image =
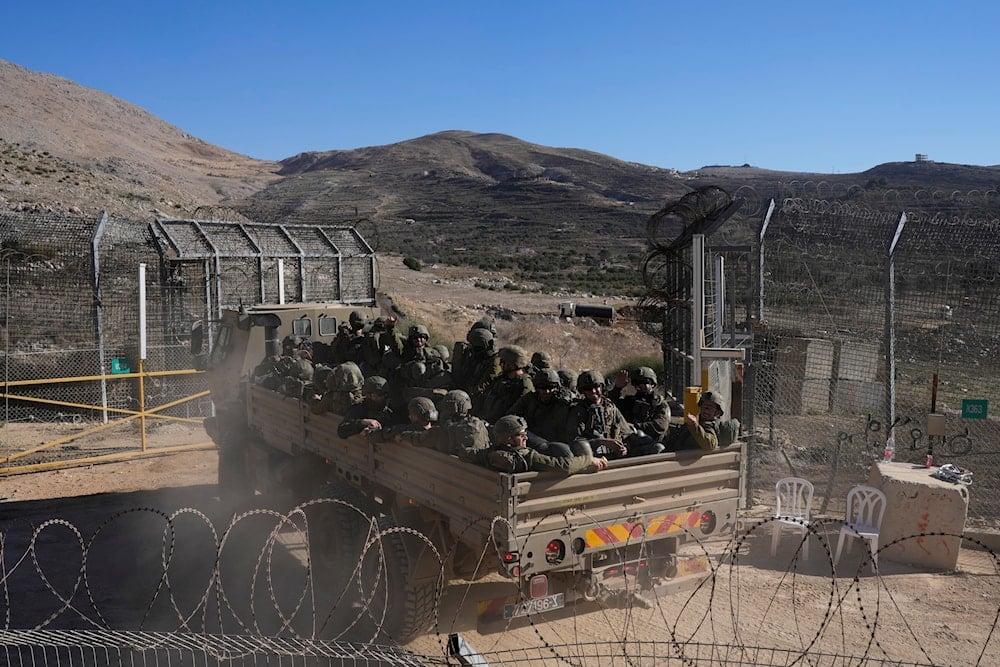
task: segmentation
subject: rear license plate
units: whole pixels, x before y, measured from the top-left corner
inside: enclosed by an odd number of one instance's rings
[[[532,599],[513,604],[508,604],[504,606],[504,611],[503,616],[505,620],[558,609],[565,607],[565,593],[558,593],[556,594]]]

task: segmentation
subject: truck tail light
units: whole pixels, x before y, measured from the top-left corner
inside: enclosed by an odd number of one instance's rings
[[[566,552],[566,546],[561,540],[555,539],[546,544],[545,556],[548,564],[558,564],[564,560]]]
[[[519,563],[519,553],[515,551],[516,552],[507,552],[502,555],[502,563],[499,569],[500,570],[500,574],[511,577],[519,577],[521,570]]]
[[[703,534],[710,534],[715,530],[717,521],[716,515],[711,509],[703,512],[698,523]]]

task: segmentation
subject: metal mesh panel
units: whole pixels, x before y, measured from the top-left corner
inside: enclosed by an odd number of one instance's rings
[[[91,240],[101,219],[54,215],[9,212],[0,214],[0,271],[4,272],[3,305],[0,322],[3,329],[4,381],[28,381],[77,375],[93,375],[100,372],[95,353]],[[36,419],[60,419],[59,414],[73,412],[66,406],[47,406],[11,399],[9,395],[48,398],[56,401],[89,403],[96,397],[93,388],[81,385],[35,385],[8,386],[3,406],[5,421]]]
[[[256,225],[249,227],[249,231],[253,234],[262,252],[267,255],[276,256],[299,255],[300,251],[280,227]]]
[[[296,244],[306,255],[321,255],[340,254],[339,249],[332,245],[329,240],[318,228],[312,227],[307,227],[287,226],[285,229]]]
[[[993,518],[1000,516],[999,481],[993,469],[1000,451],[1000,426],[989,410],[997,410],[1000,390],[1000,290],[997,283],[1000,276],[1000,224],[998,220],[911,214],[899,241],[896,263],[896,339],[897,379],[896,384],[897,460],[922,462],[930,447],[936,463],[952,463],[975,472],[975,487],[970,496],[970,514]],[[931,411],[932,395],[936,412],[945,415],[944,435],[931,437],[926,434],[925,415]],[[983,416],[978,408],[987,408]]]
[[[820,511],[838,507],[850,486],[867,481],[871,464],[882,457],[890,432],[895,442],[895,460],[923,464],[931,447],[936,463],[952,462],[973,469],[984,486],[971,495],[970,515],[995,519],[998,510],[992,472],[997,436],[993,419],[962,419],[962,400],[973,398],[996,403],[998,302],[996,295],[997,222],[871,211],[834,202],[786,199],[772,218],[763,241],[761,320],[753,357],[756,385],[754,400],[756,447],[751,484],[766,503],[776,479],[793,473],[816,483]],[[926,416],[932,409],[932,390],[935,372],[940,380],[935,409],[946,415],[946,436],[929,438],[925,431]]]

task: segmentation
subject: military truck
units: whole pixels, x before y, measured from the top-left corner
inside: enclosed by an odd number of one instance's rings
[[[678,452],[612,461],[606,470],[566,477],[548,473],[503,474],[430,449],[392,442],[375,442],[363,435],[341,438],[336,431],[342,417],[331,413],[314,414],[305,401],[253,382],[252,370],[285,335],[308,335],[317,343],[329,344],[353,307],[334,304],[256,305],[226,312],[213,330],[214,346],[203,358],[216,407],[216,416],[206,420],[206,429],[219,447],[219,483],[225,493],[292,492],[299,503],[323,493],[361,509],[362,513],[342,512],[326,526],[330,534],[323,543],[344,557],[345,577],[359,561],[358,553],[372,525],[385,535],[379,552],[388,584],[379,618],[386,632],[403,641],[430,628],[441,586],[454,579],[468,580],[494,573],[519,584],[513,598],[480,601],[477,610],[483,620],[513,618],[554,610],[583,601],[611,600],[654,590],[661,593],[698,584],[710,570],[705,540],[729,538],[734,530],[743,482],[744,451],[740,442],[710,453]],[[194,334],[193,347],[197,353],[202,335]],[[375,594],[366,603],[376,605]]]

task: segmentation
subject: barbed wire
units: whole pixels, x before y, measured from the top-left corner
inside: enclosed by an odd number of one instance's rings
[[[475,602],[477,582],[500,556],[492,542],[471,550],[472,570],[462,579],[445,584],[459,542],[444,552],[429,535],[366,513],[350,502],[328,498],[308,501],[287,512],[258,508],[234,514],[220,532],[206,512],[186,507],[170,514],[146,506],[114,512],[88,533],[65,519],[48,519],[31,529],[18,520],[0,530],[5,645],[43,652],[55,646],[112,646],[166,656],[182,640],[207,659],[239,665],[266,655],[344,655],[366,660],[387,653],[389,610],[399,592],[394,546],[401,538],[426,551],[433,591],[433,612],[425,625],[433,634],[416,649],[422,664],[449,664],[449,637],[468,624],[458,612],[442,614],[444,599]],[[879,566],[869,551],[836,565],[829,535],[841,522],[824,519],[805,524],[806,538],[821,546],[822,557],[805,560],[802,541],[784,542],[776,560],[766,555],[773,518],[746,522],[726,540],[708,540],[680,525],[675,526],[688,554],[707,558],[705,577],[689,592],[664,595],[644,588],[639,577],[625,574],[620,594],[581,598],[575,611],[529,613],[522,619],[508,619],[479,638],[478,652],[489,664],[756,665],[831,664],[993,664],[998,656],[993,641],[1000,609],[996,603],[1000,558],[984,543],[959,533],[924,531],[879,545]],[[897,573],[913,571],[886,561],[886,553],[901,544],[921,544],[932,538],[949,539],[982,555],[973,561],[979,602],[970,598],[964,623],[978,626],[976,651],[968,651],[968,637],[948,642],[925,636],[913,616],[934,611],[934,598],[914,599]],[[319,548],[317,532],[350,516],[368,527],[349,548],[332,559]],[[584,512],[570,511],[538,517],[525,539],[557,519],[568,525],[602,525]],[[617,546],[618,558],[648,558],[656,547],[641,532]],[[503,519],[483,517],[456,533],[460,541],[488,524],[490,535]],[[123,541],[136,568],[105,560],[105,548],[119,553]],[[391,649],[390,664],[416,664],[414,654]],[[507,581],[508,598],[527,600],[515,581]],[[887,638],[904,632],[906,649]],[[512,635],[521,648],[511,649],[506,636]],[[334,510],[331,516],[316,515],[318,509]],[[954,576],[940,575],[945,588]],[[603,628],[606,636],[594,635],[594,626]]]

